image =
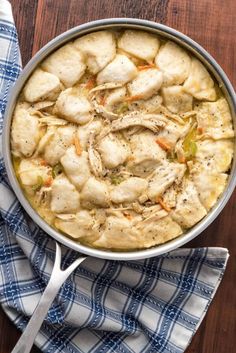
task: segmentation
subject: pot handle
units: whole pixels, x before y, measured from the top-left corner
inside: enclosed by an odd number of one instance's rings
[[[54,265],[52,273],[50,279],[34,312],[25,329],[17,343],[11,353],[30,353],[32,347],[35,339],[46,316],[50,307],[60,288],[65,281],[69,276],[87,257],[81,257],[75,260],[67,269],[62,271],[60,266],[61,264],[61,249],[58,243],[56,243],[56,253]]]

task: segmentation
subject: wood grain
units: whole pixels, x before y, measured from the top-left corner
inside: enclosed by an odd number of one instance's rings
[[[55,36],[72,27],[91,20],[112,17],[134,17],[147,19],[166,24],[188,35],[198,42],[215,57],[229,77],[235,88],[236,86],[236,48],[235,43],[236,29],[235,20],[236,4],[235,0],[227,0],[223,1],[215,0],[130,0],[85,0],[11,0],[19,36],[23,62],[24,66],[33,54],[37,52],[42,46]],[[187,246],[193,247],[206,246],[222,246],[228,248],[231,254],[223,281],[205,318],[186,353],[235,353],[236,313],[236,297],[235,293],[236,261],[236,193],[234,193],[224,210],[211,226]],[[9,353],[20,334],[6,316],[1,310],[0,315],[0,353]],[[32,353],[38,353],[39,349],[33,348]]]

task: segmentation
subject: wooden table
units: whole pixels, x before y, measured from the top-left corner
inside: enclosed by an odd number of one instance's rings
[[[236,31],[235,19],[236,7],[236,0],[230,0],[142,0],[27,0],[11,0],[20,42],[23,64],[26,64],[33,54],[55,36],[72,27],[91,20],[113,17],[133,17],[151,20],[168,25],[188,35],[198,42],[212,54],[223,68],[236,88],[236,47],[235,43]],[[224,210],[211,226],[188,246],[222,246],[228,248],[231,255],[224,278],[212,304],[211,305],[205,318],[186,353],[232,353],[236,351],[236,288],[235,284],[236,280],[236,192]],[[0,315],[0,353],[9,353],[19,336],[19,332],[1,310]],[[32,353],[39,353],[39,349],[33,348]]]

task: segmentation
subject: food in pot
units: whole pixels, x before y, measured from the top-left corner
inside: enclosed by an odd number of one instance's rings
[[[92,247],[117,250],[130,250],[152,247],[178,237],[201,220],[215,204],[226,187],[232,159],[234,134],[229,106],[220,88],[200,61],[176,43],[147,32],[128,29],[120,31],[105,30],[88,34],[64,45],[46,58],[32,74],[21,93],[14,112],[11,131],[11,145],[13,162],[17,177],[26,196],[39,215],[54,228],[78,242]]]

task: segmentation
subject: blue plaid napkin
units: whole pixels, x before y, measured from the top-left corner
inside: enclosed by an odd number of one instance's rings
[[[36,344],[43,352],[86,353],[105,353],[109,352],[126,353],[162,353],[181,353],[186,349],[203,318],[214,295],[224,272],[228,256],[227,250],[220,248],[202,248],[198,249],[180,249],[155,258],[145,260],[126,262],[107,261],[91,258],[87,259],[64,284],[52,306],[36,340]],[[19,329],[23,331],[32,314],[49,279],[53,264],[55,244],[24,212],[12,191],[8,182],[0,150],[0,301],[3,308]],[[4,111],[10,89],[20,73],[20,58],[16,31],[12,18],[10,4],[5,0],[0,0],[0,120],[2,125]],[[63,248],[63,266],[68,266],[78,255],[73,251]]]

